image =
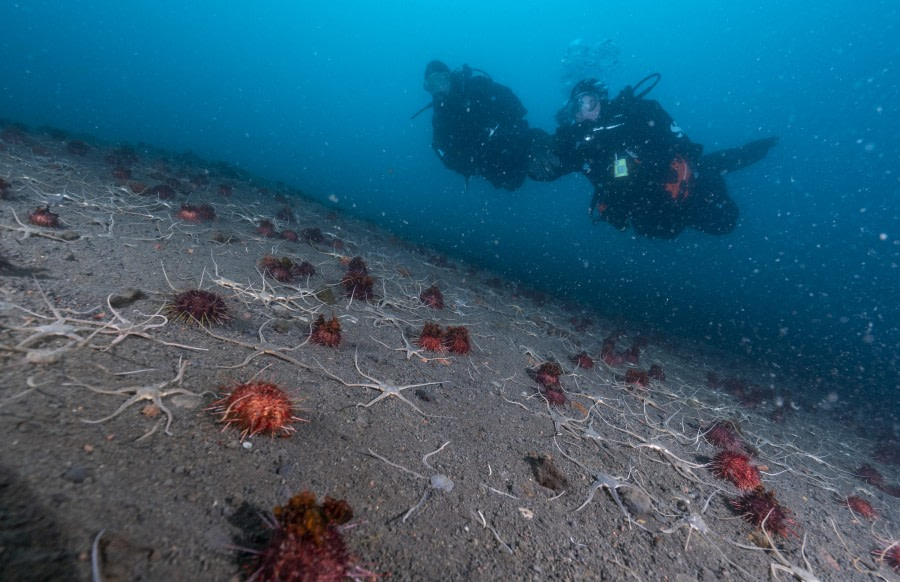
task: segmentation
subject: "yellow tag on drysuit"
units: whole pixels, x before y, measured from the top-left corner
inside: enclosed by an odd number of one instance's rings
[[[614,161],[614,177],[619,178],[628,176],[627,158],[620,158],[616,157]]]

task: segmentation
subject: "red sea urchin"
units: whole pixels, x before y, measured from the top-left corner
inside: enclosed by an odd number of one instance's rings
[[[877,513],[871,504],[866,500],[852,495],[847,497],[846,502],[847,506],[856,514],[870,520],[876,519]]]
[[[593,359],[584,351],[580,353],[570,357],[570,361],[580,368],[585,369],[593,369],[594,365]]]
[[[273,238],[277,236],[277,233],[275,229],[275,226],[271,220],[267,219],[260,219],[257,226],[256,230],[257,234],[267,238]]]
[[[191,321],[201,325],[220,324],[230,319],[229,310],[227,305],[222,297],[215,293],[199,289],[190,289],[176,294],[172,301],[167,304],[166,311],[176,320]]]
[[[7,181],[4,178],[0,177],[0,200],[4,200],[10,197],[11,184]]]
[[[745,490],[755,489],[761,485],[759,471],[747,455],[726,450],[717,454],[713,459],[710,465],[716,477],[730,481],[740,489]]]
[[[561,389],[552,389],[548,388],[541,391],[542,395],[546,398],[550,406],[561,407],[567,403],[567,398]]]
[[[216,215],[214,208],[207,204],[195,205],[183,203],[177,213],[177,217],[182,220],[189,222],[198,223],[214,220]]]
[[[559,378],[563,370],[559,363],[555,362],[544,362],[535,370],[529,370],[528,373],[534,380],[544,388],[558,391],[561,387]]]
[[[615,351],[616,343],[616,339],[611,336],[605,339],[601,347],[600,358],[604,363],[611,367],[621,366],[624,362],[624,357]]]
[[[439,353],[444,353],[447,349],[444,344],[444,332],[438,324],[434,323],[425,323],[419,336],[418,343],[419,347],[428,351]]]
[[[449,352],[459,355],[467,354],[471,348],[469,336],[469,330],[463,326],[448,326],[444,334],[443,344]]]
[[[420,301],[426,306],[433,309],[440,310],[444,308],[444,299],[442,293],[436,285],[431,285],[430,287],[422,291],[419,297]]]
[[[661,365],[657,363],[653,363],[650,367],[647,372],[648,376],[652,379],[654,379],[661,382],[665,381],[666,377],[665,373]]]
[[[624,379],[625,383],[638,386],[642,388],[648,388],[650,383],[648,372],[637,369],[627,369]]]
[[[274,511],[273,534],[265,548],[258,552],[259,557],[258,566],[250,579],[260,582],[294,582],[375,579],[375,575],[355,564],[342,537],[340,527],[352,519],[352,511],[347,503],[326,497],[322,504],[317,503],[315,495],[310,492],[303,492],[290,499],[286,506],[276,507]]]
[[[309,338],[311,342],[321,345],[334,348],[338,347],[341,341],[341,326],[339,321],[333,313],[330,320],[326,320],[324,316],[320,314],[314,323]]]
[[[341,282],[347,295],[355,299],[363,299],[367,300],[374,297],[374,280],[368,274],[366,263],[362,258],[357,256],[349,261],[347,273]]]
[[[220,422],[225,424],[226,428],[233,425],[242,430],[241,439],[258,434],[281,434],[286,437],[295,430],[290,424],[304,420],[294,415],[295,405],[289,396],[275,384],[259,381],[252,381],[233,388],[229,394],[213,404],[209,409],[220,415]]]
[[[718,421],[704,431],[703,435],[708,442],[719,449],[751,456],[753,449],[739,434],[739,429],[733,421]]]
[[[59,228],[59,215],[50,211],[49,206],[44,207],[40,207],[29,213],[29,222],[38,226],[50,228]]]
[[[895,572],[900,573],[900,540],[896,540],[886,547],[882,549],[873,550],[871,553],[878,561],[882,561],[888,564]]]
[[[791,512],[785,508],[776,500],[774,491],[767,491],[760,486],[737,498],[730,500],[730,503],[734,509],[740,512],[745,521],[757,527],[765,527],[766,531],[772,532],[782,537],[787,537],[787,534],[798,535],[794,528],[797,524],[790,516]]]

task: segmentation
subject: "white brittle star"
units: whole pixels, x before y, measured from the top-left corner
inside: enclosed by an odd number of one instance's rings
[[[173,384],[181,384],[185,370],[189,362],[179,357],[178,370],[177,375],[173,379],[155,384],[143,386],[131,386],[113,390],[106,390],[94,387],[78,381],[63,384],[66,385],[75,385],[84,387],[101,394],[120,395],[134,393],[120,407],[108,416],[96,420],[81,419],[84,423],[95,424],[102,423],[116,417],[132,405],[143,400],[149,400],[168,416],[164,432],[171,436],[170,426],[174,418],[172,412],[161,402],[164,397],[178,394],[197,397],[201,397],[203,393],[199,394],[182,388],[165,388]],[[149,436],[157,429],[155,428],[136,440],[138,441]]]
[[[444,381],[438,381],[399,386],[387,383],[379,380],[362,372],[358,364],[358,350],[354,354],[354,360],[355,366],[359,374],[373,382],[371,383],[349,383],[327,370],[316,359],[316,362],[323,371],[330,377],[340,382],[348,387],[358,387],[369,388],[378,390],[382,393],[364,405],[360,403],[356,406],[368,408],[379,401],[391,396],[399,398],[425,417],[434,418],[439,416],[426,414],[413,403],[400,393],[402,390],[426,386],[442,384],[447,383]]]

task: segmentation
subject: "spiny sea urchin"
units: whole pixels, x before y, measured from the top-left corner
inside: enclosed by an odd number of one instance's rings
[[[177,217],[182,220],[189,222],[198,223],[214,220],[216,216],[214,208],[207,204],[196,205],[183,203],[177,213]]]
[[[877,513],[870,502],[857,496],[852,495],[847,497],[846,502],[847,506],[856,514],[870,520],[876,519]]]
[[[567,397],[561,389],[556,389],[546,388],[540,392],[547,400],[551,406],[560,407],[564,406],[567,402]]]
[[[642,388],[649,388],[650,380],[648,373],[645,371],[633,368],[627,370],[624,379],[625,383],[638,386]]]
[[[444,300],[443,295],[437,286],[433,284],[428,288],[422,291],[419,297],[420,301],[426,306],[433,309],[440,310],[444,308]]]
[[[592,369],[594,366],[594,362],[592,358],[584,351],[580,352],[580,353],[570,357],[570,361],[571,361],[578,367],[584,369]]]
[[[263,218],[259,220],[258,225],[256,229],[257,234],[267,238],[273,238],[277,236],[277,232],[274,224],[271,220]]]
[[[733,421],[727,420],[718,421],[704,430],[703,435],[707,441],[714,446],[720,449],[750,456],[754,453],[753,448],[741,437],[739,428]]]
[[[29,213],[28,220],[34,225],[50,228],[59,228],[59,215],[50,211],[49,206],[40,207]]]
[[[471,347],[469,336],[469,330],[463,326],[448,326],[445,332],[443,341],[444,345],[449,352],[460,355],[466,354],[470,351]]]
[[[276,507],[274,512],[273,534],[267,546],[259,552],[258,568],[250,578],[259,582],[290,582],[356,579],[374,580],[376,576],[356,565],[342,536],[340,527],[352,519],[352,510],[346,502],[327,498],[319,505],[313,493],[303,492],[293,497],[285,506]]]
[[[261,381],[253,381],[233,387],[228,395],[213,403],[209,409],[220,416],[220,422],[228,427],[234,425],[241,430],[241,439],[258,434],[264,434],[288,436],[295,430],[291,423],[306,421],[295,416],[296,406],[291,398],[277,385]]]
[[[196,322],[201,325],[220,324],[230,319],[229,309],[223,298],[216,293],[200,289],[191,289],[176,294],[166,307],[166,311],[176,320]]]
[[[363,299],[368,300],[374,298],[374,279],[368,274],[368,270],[365,262],[361,257],[357,256],[350,260],[348,264],[348,270],[341,282],[347,295],[355,299]]]
[[[740,497],[730,500],[732,507],[741,513],[742,517],[749,523],[758,527],[765,527],[766,531],[774,533],[782,537],[787,537],[788,534],[797,535],[795,528],[796,522],[790,517],[791,512],[785,508],[776,500],[774,491],[766,491],[763,486],[758,487],[744,494]]]
[[[896,540],[886,547],[882,549],[874,549],[871,553],[878,561],[882,561],[888,564],[895,572],[900,573],[900,540]]]
[[[741,490],[751,490],[761,485],[759,471],[748,456],[734,451],[725,450],[718,453],[713,459],[710,465],[716,477],[730,481]]]
[[[320,314],[313,324],[309,339],[312,342],[321,345],[334,348],[338,347],[341,341],[341,327],[340,322],[333,313],[330,320],[326,320],[324,316]]]
[[[544,362],[535,370],[528,370],[528,374],[539,384],[544,388],[555,390],[560,390],[560,382],[559,378],[563,371],[559,363],[555,362]]]
[[[419,336],[418,343],[419,347],[428,351],[439,353],[443,353],[447,350],[444,344],[444,332],[438,323],[429,322],[424,324]]]

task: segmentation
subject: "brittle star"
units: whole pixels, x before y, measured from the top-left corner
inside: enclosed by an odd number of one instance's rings
[[[618,494],[617,489],[621,487],[633,487],[633,486],[606,474],[593,472],[576,459],[566,454],[558,444],[554,436],[554,443],[562,455],[580,467],[595,479],[589,490],[588,496],[584,503],[575,510],[577,512],[587,506],[592,500],[598,488],[605,488],[625,517],[630,526],[634,521],[622,502]]]
[[[406,511],[402,517],[401,521],[405,523],[412,514],[424,504],[432,490],[441,490],[449,493],[454,487],[454,482],[446,476],[442,474],[435,474],[428,478],[399,464],[395,463],[376,453],[370,447],[368,451],[370,455],[396,468],[400,469],[421,479],[429,479],[429,484],[418,503]],[[451,442],[447,440],[440,448],[425,455],[422,459],[423,464],[429,468],[434,469],[427,462],[428,457],[435,455],[444,449]]]
[[[32,334],[13,346],[0,346],[10,351],[26,353],[25,359],[28,363],[39,364],[51,364],[57,362],[62,355],[74,346],[79,347],[84,346],[93,334],[85,337],[78,335],[79,332],[92,332],[94,327],[103,326],[95,321],[79,320],[62,315],[61,310],[52,304],[40,286],[35,279],[38,289],[48,307],[56,319],[51,323],[31,327],[11,326],[0,326],[14,332],[32,332]],[[30,347],[42,343],[47,339],[59,337],[70,340],[67,344],[58,348],[48,349],[34,348]],[[41,320],[53,319],[12,303],[0,302],[0,309],[15,308]],[[92,327],[77,327],[74,323],[86,325]],[[82,316],[97,309],[92,309],[87,312],[77,314]]]
[[[162,398],[173,395],[183,395],[200,397],[207,392],[199,394],[182,388],[174,388],[166,389],[166,387],[176,383],[180,385],[183,379],[184,372],[189,362],[179,357],[178,372],[174,379],[147,386],[131,386],[113,390],[99,389],[78,381],[62,384],[66,385],[75,385],[85,387],[92,391],[102,394],[121,395],[131,393],[135,394],[123,403],[118,409],[108,416],[96,420],[81,419],[84,423],[95,424],[102,423],[116,417],[132,405],[143,400],[149,400],[160,410],[166,414],[167,420],[164,432],[171,436],[170,426],[174,418],[172,412],[162,403]],[[150,436],[156,430],[155,426],[151,431],[140,437],[138,441]]]
[[[321,363],[315,360],[321,369],[330,377],[340,382],[348,387],[361,387],[375,389],[381,391],[381,394],[365,404],[360,403],[355,406],[368,408],[379,401],[391,396],[397,397],[406,403],[419,413],[428,418],[450,418],[446,417],[426,414],[413,403],[400,393],[405,389],[449,383],[445,381],[439,381],[422,383],[400,386],[393,385],[379,380],[362,372],[358,364],[358,351],[354,352],[354,360],[355,366],[359,374],[368,379],[374,383],[349,383],[324,368]]]

